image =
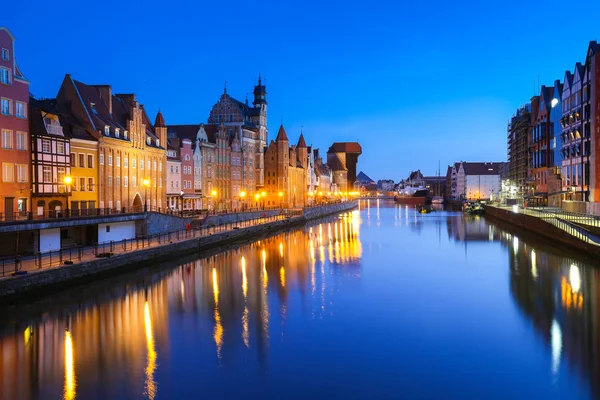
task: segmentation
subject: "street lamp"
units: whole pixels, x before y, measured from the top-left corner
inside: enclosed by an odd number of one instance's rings
[[[264,211],[265,207],[265,202],[266,192],[264,191],[261,192],[262,202],[262,208]]]
[[[242,211],[244,211],[244,199],[246,195],[246,192],[242,190],[240,193],[240,195]]]
[[[142,183],[145,188],[145,193],[144,208],[144,212],[147,212],[148,210],[148,186],[149,188],[151,183],[150,179],[146,178],[144,178],[142,182]]]
[[[68,176],[64,176],[63,181],[66,186],[67,184],[67,190],[66,195],[67,193],[66,206],[66,215],[69,216],[69,195],[71,191],[71,185],[73,181],[73,179],[71,176],[67,175]]]
[[[280,191],[278,194],[278,195],[280,199],[280,208],[282,208],[283,192]]]
[[[213,189],[211,192],[211,196],[214,198],[216,198],[218,192],[216,191],[218,190]],[[216,203],[216,201],[213,201],[213,207],[215,207]]]
[[[254,197],[256,202],[256,206],[258,210],[260,198],[260,194],[258,193],[256,193]]]
[[[183,201],[184,193],[182,189],[180,192],[180,200],[181,212],[181,216],[183,216]]]

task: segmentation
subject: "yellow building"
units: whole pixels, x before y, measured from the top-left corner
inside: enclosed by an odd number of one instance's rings
[[[71,194],[71,209],[74,214],[78,210],[81,215],[86,215],[93,214],[98,206],[98,192],[97,188],[98,176],[98,141],[88,134],[83,129],[73,128],[72,134],[70,142],[71,160],[72,189]]]
[[[95,187],[98,197],[98,207],[108,212],[121,211],[140,211],[144,208],[151,210],[158,210],[166,208],[166,160],[167,130],[162,113],[158,113],[154,127],[150,121],[142,105],[137,102],[134,94],[112,94],[112,88],[108,85],[88,85],[74,80],[68,74],[64,80],[57,98],[58,102],[65,107],[69,106],[72,113],[98,141],[98,159],[97,163],[98,173]]]

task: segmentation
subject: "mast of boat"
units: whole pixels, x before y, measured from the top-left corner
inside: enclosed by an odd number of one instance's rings
[[[441,174],[440,165],[440,160],[438,160],[438,171],[437,188],[437,196],[441,196],[440,189],[440,178]]]

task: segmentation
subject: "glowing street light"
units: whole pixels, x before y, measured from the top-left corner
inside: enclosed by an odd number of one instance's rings
[[[71,185],[73,181],[73,179],[71,176],[67,175],[68,176],[64,176],[63,181],[64,184],[67,185],[67,190],[66,195],[67,193],[66,207],[66,211],[67,217],[69,214],[69,197],[71,190]]]
[[[241,191],[240,194],[240,196],[242,199],[246,196],[246,192],[245,191]]]
[[[147,212],[148,210],[148,187],[150,187],[151,183],[150,179],[146,178],[145,177],[142,181],[142,184],[145,188],[145,194],[144,207],[144,211]]]

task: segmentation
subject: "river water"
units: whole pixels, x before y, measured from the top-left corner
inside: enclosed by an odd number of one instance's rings
[[[442,211],[420,216],[407,207],[372,200],[361,204],[361,210],[317,221],[295,230],[212,255],[178,260],[58,293],[40,300],[3,311],[0,318],[0,399],[38,399],[331,398],[414,399],[600,398],[599,277],[597,266],[497,222]]]

